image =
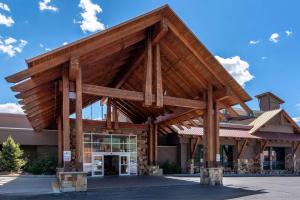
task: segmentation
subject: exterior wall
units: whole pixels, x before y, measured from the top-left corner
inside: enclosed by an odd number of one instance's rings
[[[44,130],[43,131],[38,133],[31,129],[18,129],[0,128],[0,142],[1,144],[6,140],[8,136],[11,136],[15,141],[21,145],[25,145],[48,146],[53,146],[57,145],[57,133],[56,131],[52,131]]]
[[[277,100],[272,97],[268,95],[266,95],[262,97],[261,96],[259,100],[260,108],[263,111],[267,111],[271,110],[278,109],[280,108],[280,104]]]
[[[168,160],[169,161],[172,163],[177,163],[177,146],[158,146],[158,164],[161,165],[166,161]]]

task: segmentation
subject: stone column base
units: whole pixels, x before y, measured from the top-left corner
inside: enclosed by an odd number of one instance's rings
[[[151,166],[147,166],[147,174],[150,176],[162,176],[162,174],[161,170],[158,165],[149,165]]]
[[[59,187],[61,192],[78,192],[87,191],[87,174],[84,172],[67,172],[59,171],[57,172]]]
[[[200,184],[207,185],[213,185],[211,186],[219,185],[223,185],[223,168],[221,167],[217,168],[201,168],[200,171]]]

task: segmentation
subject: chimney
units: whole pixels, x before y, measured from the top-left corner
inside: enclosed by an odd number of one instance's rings
[[[279,109],[281,108],[281,104],[285,103],[282,99],[270,92],[266,92],[259,95],[255,96],[258,100],[259,101],[260,111],[268,111],[272,110]]]

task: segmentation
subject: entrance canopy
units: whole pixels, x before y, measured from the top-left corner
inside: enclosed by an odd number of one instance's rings
[[[240,104],[248,113],[252,111],[243,103],[252,99],[185,25],[167,5],[153,11],[101,32],[38,56],[27,60],[28,68],[5,79],[11,83],[17,83],[10,88],[17,93],[16,95],[34,129],[38,130],[54,127],[57,117],[62,111],[63,69],[68,66],[69,78],[70,114],[75,112],[75,93],[76,87],[82,87],[82,103],[83,107],[99,100],[105,101],[110,97],[112,106],[116,107],[135,123],[145,123],[150,115],[161,129],[175,123],[181,122],[201,116],[207,110],[206,92],[210,86],[213,92],[213,100],[219,102],[219,109],[226,109],[234,116],[235,114],[232,105]],[[77,68],[81,67],[82,85],[75,84]]]

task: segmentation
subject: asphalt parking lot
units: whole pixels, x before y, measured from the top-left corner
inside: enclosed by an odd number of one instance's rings
[[[279,199],[300,199],[300,177],[224,177],[224,186],[200,186],[198,177],[119,177],[115,178],[89,179],[89,192],[56,194],[38,194],[20,193],[0,194],[0,200],[19,200],[23,199],[38,200],[50,200],[70,199],[74,200],[85,199],[120,199],[124,200],[135,199],[141,199],[145,200],[152,199],[171,199],[178,200],[180,199],[203,200],[207,199],[211,200],[228,199],[241,199],[245,200],[252,199],[262,199],[266,200],[270,199],[274,200]]]

